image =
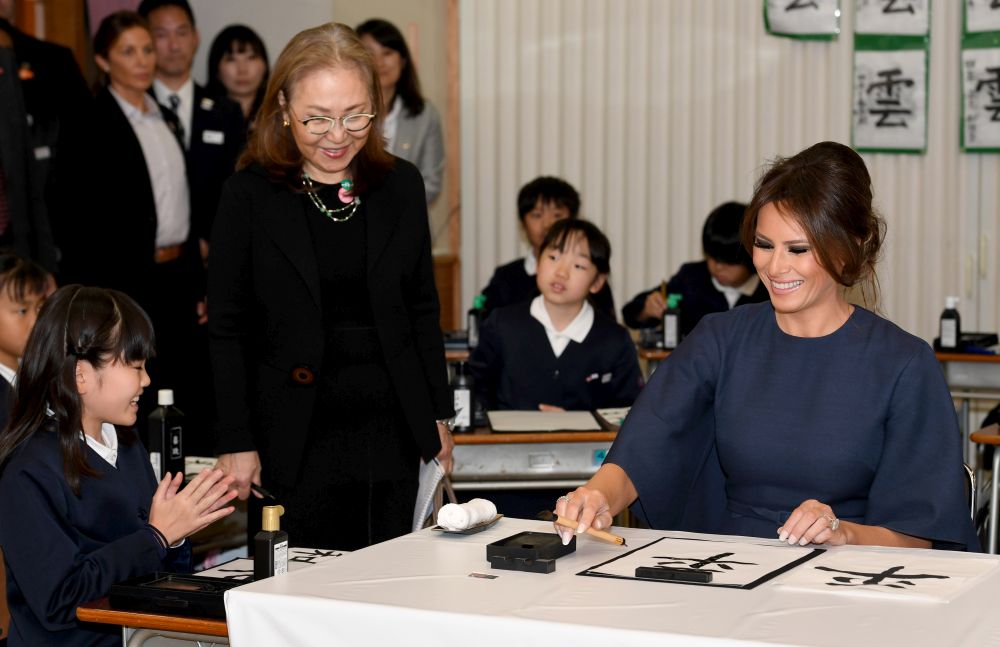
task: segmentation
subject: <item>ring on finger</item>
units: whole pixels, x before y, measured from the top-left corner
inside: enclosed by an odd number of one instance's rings
[[[840,523],[840,519],[828,514],[824,514],[823,517],[827,519],[829,528],[831,532],[835,532],[838,530]]]
[[[569,497],[565,495],[558,497],[557,501],[569,501]]]

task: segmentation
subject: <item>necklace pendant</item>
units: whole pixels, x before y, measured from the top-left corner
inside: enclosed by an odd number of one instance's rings
[[[343,183],[341,183],[341,187],[338,191],[338,196],[339,200],[343,203],[349,203],[353,201],[354,197],[352,193],[347,189],[343,188]]]

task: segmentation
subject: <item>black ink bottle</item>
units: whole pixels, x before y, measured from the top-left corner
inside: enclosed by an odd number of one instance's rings
[[[480,328],[482,321],[482,315],[485,307],[486,299],[485,295],[479,294],[474,299],[472,309],[468,310],[467,323],[467,341],[469,349],[475,349],[478,345]]]
[[[959,350],[961,334],[960,317],[957,308],[960,298],[953,296],[946,297],[946,308],[942,313],[940,319],[940,348],[944,350],[950,350],[955,351]]]
[[[185,472],[185,461],[183,449],[183,436],[184,414],[174,406],[174,395],[172,389],[160,389],[158,393],[158,407],[151,412],[148,418],[149,426],[149,450],[150,460],[157,479],[162,479],[165,473]]]
[[[262,530],[255,535],[254,542],[254,581],[260,580],[275,575],[286,573],[288,569],[288,553],[289,541],[287,532],[281,531],[279,518],[284,512],[283,506],[263,506],[262,523]]]
[[[453,432],[469,432],[473,430],[474,401],[473,386],[473,380],[466,361],[453,363],[453,373],[452,388],[454,401],[455,419]]]
[[[680,313],[679,302],[683,299],[681,294],[670,293],[667,298],[667,306],[663,316],[663,348],[669,350],[676,348],[680,341]]]

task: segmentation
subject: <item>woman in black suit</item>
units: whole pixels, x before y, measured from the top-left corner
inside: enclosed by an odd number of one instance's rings
[[[329,23],[293,37],[275,65],[241,168],[226,184],[213,232],[209,276],[209,327],[219,415],[219,466],[236,477],[241,498],[248,497],[250,483],[263,484],[287,510],[281,523],[298,545],[355,549],[409,532],[415,500],[419,461],[437,458],[450,470],[452,442],[446,420],[454,414],[446,374],[422,178],[414,166],[385,152],[381,135],[380,92],[371,57],[348,26]],[[251,524],[260,517],[251,509]]]
[[[157,359],[151,363],[152,390],[172,387],[181,410],[199,394],[189,386],[192,374],[208,371],[194,367],[199,357],[189,349],[198,325],[197,303],[204,298],[204,273],[190,227],[190,198],[183,150],[177,136],[177,120],[169,110],[162,109],[147,92],[152,83],[156,61],[152,38],[146,21],[135,12],[121,11],[104,18],[94,38],[95,60],[106,81],[97,94],[87,119],[88,130],[71,150],[75,190],[65,195],[60,230],[71,232],[63,244],[64,260],[61,280],[118,289],[130,295],[150,314],[157,336]],[[144,409],[155,402],[144,401]]]

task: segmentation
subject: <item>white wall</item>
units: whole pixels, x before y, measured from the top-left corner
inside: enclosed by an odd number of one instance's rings
[[[836,42],[803,42],[766,35],[759,0],[461,0],[462,225],[463,304],[486,284],[495,266],[523,254],[515,208],[516,190],[539,173],[562,175],[582,192],[583,215],[601,226],[612,241],[612,282],[618,306],[700,254],[700,227],[713,206],[730,199],[748,200],[761,165],[775,155],[790,155],[822,139],[850,142],[853,0],[842,0],[844,32]],[[880,274],[885,314],[905,328],[929,340],[934,334],[946,294],[961,294],[964,329],[997,330],[1000,319],[996,259],[1000,217],[1000,155],[963,155],[958,140],[960,1],[934,2],[932,16],[928,152],[924,155],[865,155],[873,178],[877,204],[888,222],[888,238]]]

